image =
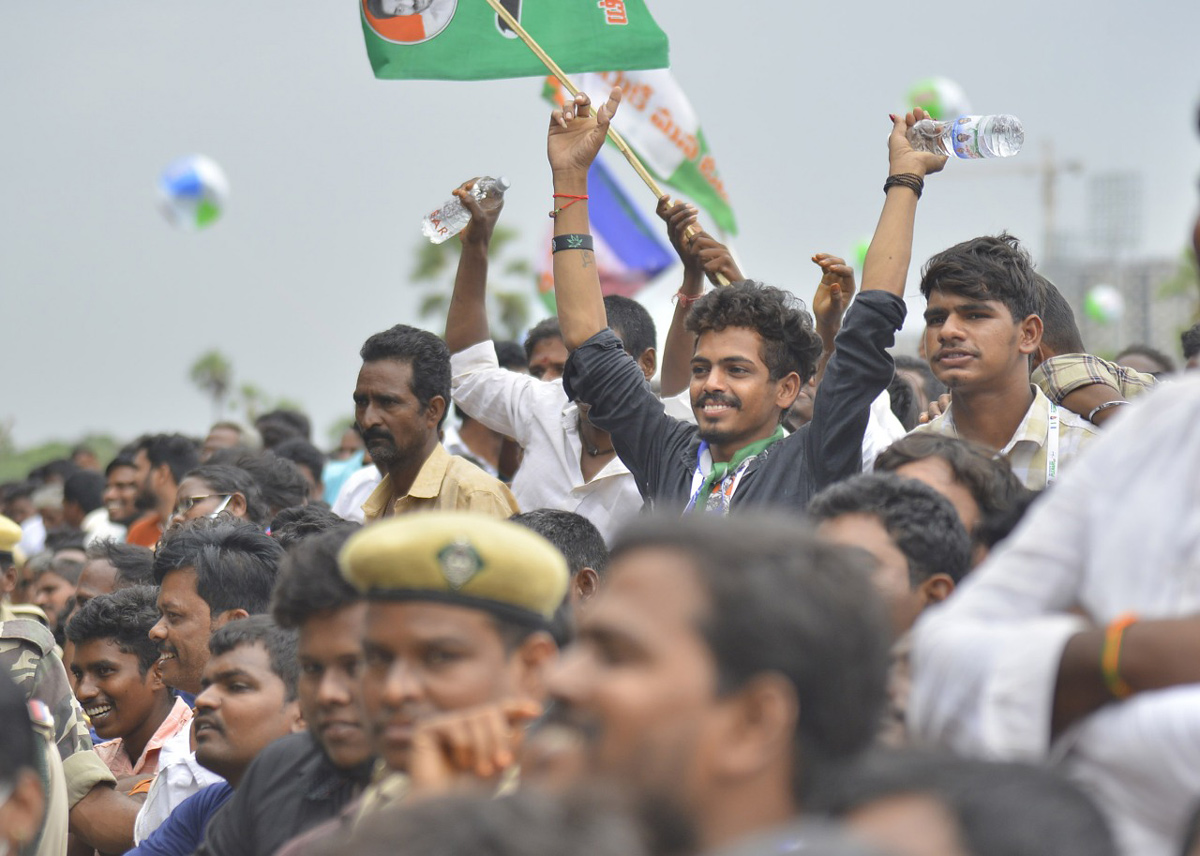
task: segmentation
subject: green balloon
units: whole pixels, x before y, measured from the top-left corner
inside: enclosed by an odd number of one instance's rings
[[[866,256],[870,246],[871,240],[867,238],[857,242],[854,247],[854,259],[855,271],[860,277],[864,268]]]
[[[908,101],[909,109],[919,107],[928,113],[935,119],[951,119],[970,113],[970,107],[963,89],[955,82],[945,78],[934,77],[919,81],[908,91]]]

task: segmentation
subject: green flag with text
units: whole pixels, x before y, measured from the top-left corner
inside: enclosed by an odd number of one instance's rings
[[[358,0],[367,50],[375,76],[382,79],[432,79],[475,80],[545,75],[546,68],[485,0]],[[668,66],[668,39],[649,13],[644,0],[500,0],[502,4],[541,47],[568,73],[659,68]]]

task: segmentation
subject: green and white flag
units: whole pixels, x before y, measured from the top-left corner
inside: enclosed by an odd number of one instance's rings
[[[367,51],[375,76],[382,79],[437,79],[472,80],[545,75],[546,67],[503,21],[486,0],[358,0]],[[502,4],[538,44],[567,72],[625,69],[661,68],[668,65],[668,39],[649,13],[644,0],[500,0]]]
[[[730,234],[737,234],[736,220],[724,185],[694,109],[668,68],[645,71],[611,71],[583,74],[573,77],[574,84],[589,96],[594,104],[603,104],[613,86],[620,86],[624,94],[614,124],[648,170],[661,183],[667,185],[688,197],[709,214],[721,229]],[[568,94],[553,77],[547,77],[543,91],[543,96],[561,106]]]

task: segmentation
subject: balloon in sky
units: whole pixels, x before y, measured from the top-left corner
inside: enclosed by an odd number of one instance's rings
[[[910,109],[920,107],[936,119],[951,119],[970,114],[970,105],[963,88],[953,81],[943,77],[932,77],[918,82],[908,91],[908,104]]]
[[[854,262],[855,272],[861,284],[862,273],[865,265],[865,259],[870,246],[871,238],[864,238],[856,243],[854,249]]]
[[[202,155],[192,155],[175,160],[163,171],[158,183],[161,211],[172,225],[186,230],[198,230],[211,225],[221,216],[229,191],[228,181],[222,169],[211,159]]]
[[[1119,320],[1122,316],[1125,308],[1123,294],[1111,285],[1101,284],[1092,287],[1086,294],[1084,304],[1085,314],[1094,321],[1100,324],[1109,324]]]

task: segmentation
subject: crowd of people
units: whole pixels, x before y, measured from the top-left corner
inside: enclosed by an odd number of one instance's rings
[[[443,335],[400,324],[369,337],[353,392],[355,424],[328,455],[313,445],[308,418],[289,409],[213,425],[202,441],[179,433],[140,436],[104,465],[84,446],[0,488],[0,855],[309,856],[826,854],[830,856],[1187,856],[1200,850],[1200,372],[1200,324],[1182,333],[1185,371],[1155,349],[1132,345],[1111,361],[1087,352],[1069,304],[1012,235],[978,237],[939,252],[920,268],[925,323],[919,356],[895,355],[919,199],[945,158],[912,150],[905,133],[924,113],[892,117],[882,211],[858,282],[842,258],[816,253],[811,312],[788,291],[745,278],[728,249],[700,228],[696,208],[664,198],[657,209],[684,271],[662,354],[652,316],[633,298],[602,295],[589,231],[587,175],[621,99],[617,89],[597,110],[583,94],[553,112],[547,140],[554,192],[553,266],[557,316],[535,326],[522,345],[492,340],[486,309],[489,244],[503,206],[481,207],[466,183],[455,192],[470,212]]]

